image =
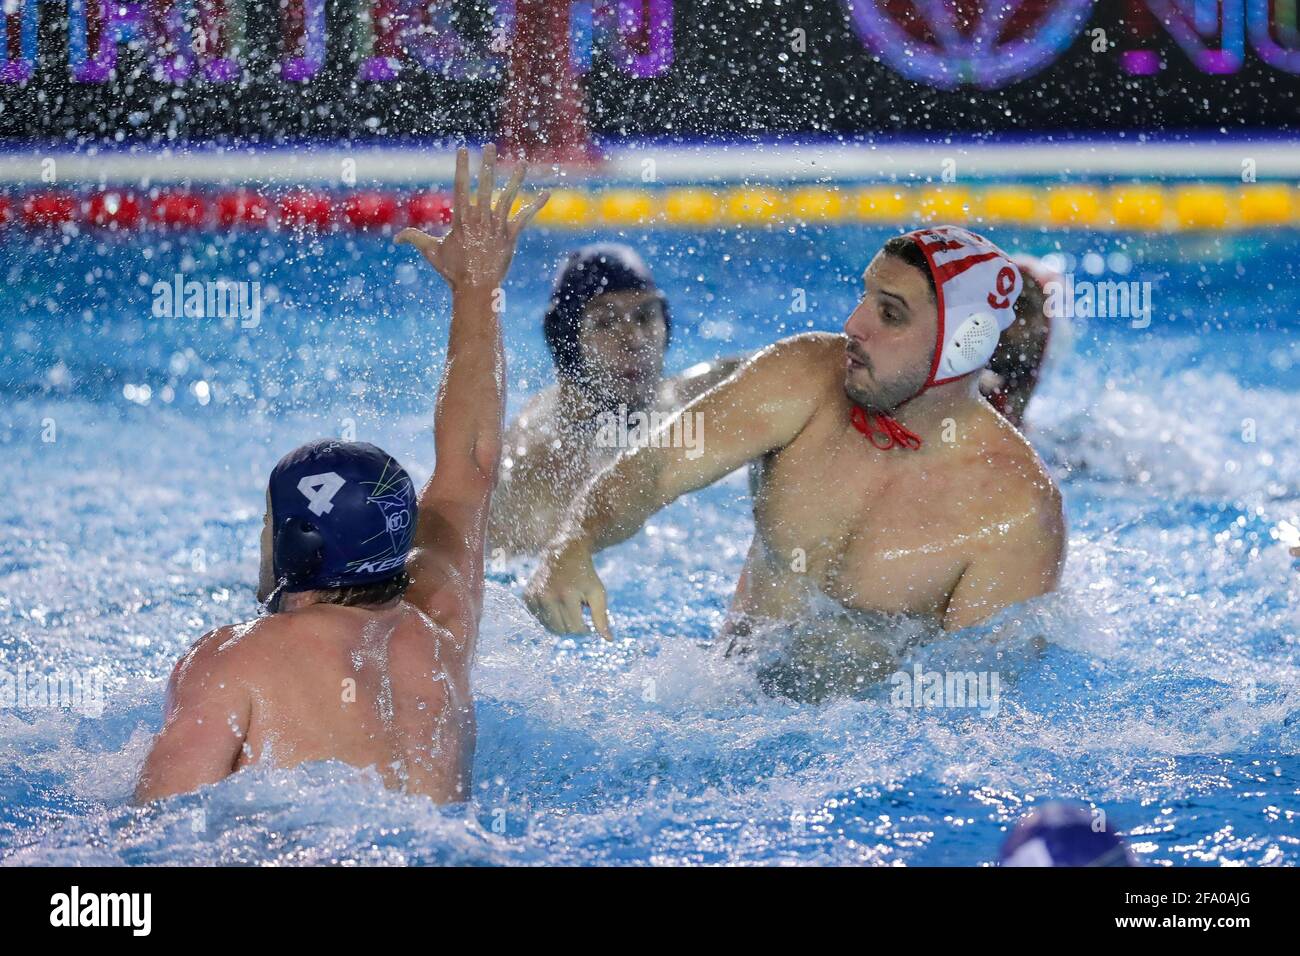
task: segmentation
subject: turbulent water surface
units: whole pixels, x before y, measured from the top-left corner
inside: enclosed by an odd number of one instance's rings
[[[493,566],[476,675],[480,734],[472,801],[449,809],[383,790],[375,774],[329,763],[285,771],[257,767],[195,794],[136,809],[127,799],[160,713],[163,683],[175,658],[206,628],[251,616],[265,481],[274,460],[302,440],[352,431],[387,448],[421,481],[432,469],[431,408],[447,327],[447,298],[426,266],[384,241],[266,235],[138,240],[90,235],[33,242],[12,232],[0,248],[0,668],[9,682],[0,715],[0,858],[10,863],[780,863],[977,864],[993,860],[1009,826],[1033,803],[1060,796],[1100,807],[1147,864],[1300,863],[1300,702],[1297,639],[1300,575],[1282,543],[1300,521],[1300,341],[1295,338],[1300,238],[1286,233],[1199,239],[1028,232],[993,234],[1006,248],[1063,255],[1079,277],[1152,282],[1150,326],[1122,319],[1077,320],[1029,414],[1030,434],[1065,492],[1071,548],[1063,591],[911,655],[906,669],[995,671],[1002,681],[995,707],[898,708],[888,688],[808,705],[765,696],[758,676],[712,646],[752,531],[743,473],[669,507],[628,543],[597,557],[615,610],[618,641],[556,639],[538,628],[519,601],[528,562]],[[634,237],[670,295],[675,321],[669,368],[753,348],[796,330],[838,328],[857,297],[862,269],[885,233],[850,227],[795,233],[658,232]],[[570,234],[527,235],[506,292],[512,409],[551,380],[539,323],[549,278]],[[153,285],[184,279],[257,281],[263,307],[257,322],[155,316]],[[60,676],[84,692],[66,708],[14,700],[14,682],[47,687]]]

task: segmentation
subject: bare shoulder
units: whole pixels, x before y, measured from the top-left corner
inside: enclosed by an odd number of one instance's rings
[[[266,631],[273,627],[273,618],[261,618],[246,622],[219,627],[206,633],[191,646],[175,665],[169,681],[168,690],[173,702],[179,697],[189,698],[196,694],[205,695],[215,690],[231,691],[244,683],[243,677],[254,670],[252,647],[266,641]]]
[[[417,598],[409,592],[400,604],[402,625],[393,631],[393,653],[400,647],[403,653],[418,658],[432,651],[438,659],[447,664],[457,661],[471,663],[477,634],[480,609],[472,590],[457,574],[449,573],[443,577],[442,585],[434,592]]]
[[[271,649],[281,646],[286,638],[295,633],[302,625],[292,614],[270,614],[247,621],[219,628],[212,632],[208,653],[213,661],[221,661],[225,666],[237,667],[256,657],[264,657]]]
[[[211,669],[218,666],[225,666],[237,656],[232,650],[253,632],[265,624],[270,619],[255,619],[250,621],[219,627],[208,632],[194,642],[176,666],[176,674],[181,675],[204,669]]]
[[[1012,485],[1027,496],[1049,500],[1059,501],[1060,495],[1054,479],[1032,446],[1019,430],[998,416],[1000,439],[994,451],[995,458],[1003,464]]]
[[[754,354],[746,364],[766,376],[772,376],[787,384],[819,390],[826,389],[842,391],[844,369],[845,339],[842,335],[822,332],[803,333],[780,340]]]
[[[1022,528],[1037,538],[1054,538],[1064,534],[1063,502],[1058,486],[1039,456],[1020,432],[999,416],[990,414],[991,429],[980,453],[987,466],[987,487],[997,510],[1006,518],[1034,516],[1037,521],[1016,521],[1010,527]]]
[[[398,669],[406,662],[416,665],[432,662],[443,667],[471,663],[473,641],[477,628],[472,618],[459,611],[436,616],[427,613],[410,602],[403,601],[401,606],[405,625],[395,630],[389,646],[390,665]]]
[[[845,347],[845,336],[836,333],[822,332],[809,332],[798,334],[779,340],[757,353],[779,355],[786,361],[797,364],[807,363],[820,369],[825,367],[828,361],[839,361],[843,359]],[[833,367],[833,371],[841,371],[837,367]]]
[[[539,437],[549,435],[555,432],[558,391],[558,386],[553,385],[536,394],[530,399],[517,417],[506,427],[506,444],[527,444]]]

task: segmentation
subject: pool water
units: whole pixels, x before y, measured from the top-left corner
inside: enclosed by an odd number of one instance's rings
[[[1072,232],[992,232],[1004,248],[1068,256],[1080,277],[1152,281],[1153,314],[1146,329],[1120,318],[1077,321],[1030,409],[1028,431],[1065,493],[1071,547],[1062,591],[923,649],[906,666],[997,669],[1004,681],[995,715],[967,708],[897,709],[885,693],[805,705],[761,694],[756,675],[712,647],[753,530],[743,473],[666,508],[639,535],[596,559],[610,591],[618,641],[554,638],[535,625],[519,600],[530,562],[493,562],[475,678],[480,730],[472,801],[448,809],[383,789],[374,773],[328,763],[286,771],[256,767],[200,792],[139,809],[128,804],[136,770],[160,721],[163,684],[173,662],[205,629],[251,616],[266,475],[283,452],[309,438],[347,434],[385,446],[421,481],[432,470],[431,407],[447,329],[447,298],[435,276],[410,252],[381,239],[281,234],[31,237],[11,229],[0,249],[0,672],[79,677],[100,706],[0,708],[0,860],[24,864],[292,863],[981,864],[993,861],[1010,825],[1033,804],[1062,797],[1100,808],[1147,865],[1300,863],[1300,571],[1278,536],[1300,521],[1300,289],[1298,233],[1158,237]],[[675,323],[669,369],[752,349],[802,329],[838,329],[857,297],[862,268],[889,233],[859,226],[792,231],[604,233],[639,246],[671,298]],[[512,409],[552,380],[539,322],[552,271],[574,234],[535,232],[526,236],[505,291]],[[261,321],[154,317],[152,286],[181,273],[186,279],[259,281]],[[1009,634],[1044,636],[1042,654]]]

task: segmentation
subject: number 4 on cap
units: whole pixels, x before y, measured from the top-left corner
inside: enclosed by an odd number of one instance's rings
[[[328,513],[333,509],[332,499],[346,482],[333,471],[320,474],[302,477],[296,488],[308,499],[308,507],[311,512],[318,516]]]

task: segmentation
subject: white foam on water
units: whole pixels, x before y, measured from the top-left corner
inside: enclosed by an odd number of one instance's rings
[[[650,532],[597,559],[613,596],[618,640],[559,639],[543,632],[518,600],[522,561],[511,586],[489,585],[475,677],[481,724],[472,803],[448,809],[383,789],[374,773],[336,765],[250,769],[199,793],[136,809],[128,799],[160,712],[163,683],[174,659],[205,629],[250,615],[263,482],[279,452],[332,423],[335,414],[254,421],[141,408],[118,412],[70,399],[10,407],[8,429],[26,429],[50,413],[63,421],[57,465],[29,443],[8,443],[23,481],[6,476],[0,522],[1,665],[103,669],[109,690],[102,719],[64,711],[0,710],[0,758],[9,808],[0,812],[0,857],[7,863],[302,863],[825,862],[882,864],[990,859],[997,836],[962,836],[965,819],[1010,821],[1034,799],[1061,796],[1121,804],[1151,833],[1150,859],[1297,859],[1295,835],[1263,809],[1295,782],[1300,720],[1295,635],[1300,624],[1300,578],[1272,528],[1300,520],[1300,394],[1242,387],[1225,374],[1192,369],[1150,379],[1110,380],[1079,360],[1049,381],[1031,413],[1032,437],[1062,482],[1073,512],[1064,588],[970,632],[918,646],[901,664],[943,671],[997,671],[1003,687],[996,720],[970,711],[895,708],[884,693],[811,705],[765,696],[751,667],[724,658],[712,640],[749,540],[743,472],[654,518]],[[422,479],[432,465],[427,416],[393,416],[369,432]],[[1187,835],[1182,856],[1158,841],[1164,808]],[[1241,842],[1201,832],[1209,818],[1235,820]],[[1244,420],[1253,419],[1257,442],[1242,441]]]

